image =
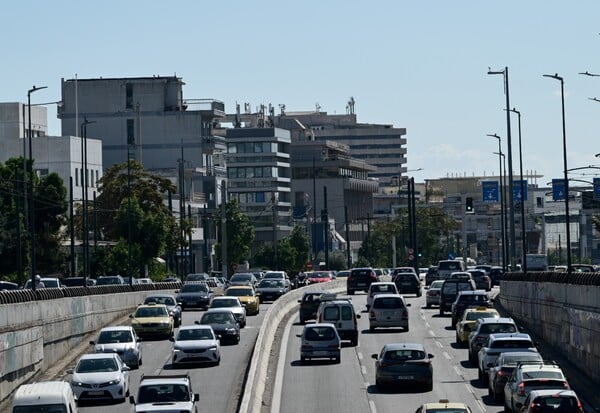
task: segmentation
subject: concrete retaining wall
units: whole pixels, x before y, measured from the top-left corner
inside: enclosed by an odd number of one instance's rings
[[[0,403],[4,401],[18,386],[54,364],[66,356],[71,349],[80,344],[85,336],[109,324],[114,320],[131,312],[148,295],[148,291],[131,292],[71,297],[48,300],[0,305]]]
[[[346,287],[346,279],[342,279],[324,283],[311,285],[294,290],[275,301],[270,307],[265,316],[254,348],[243,396],[239,411],[241,413],[260,413],[264,395],[267,376],[267,370],[270,356],[273,350],[276,331],[283,318],[295,309],[298,305],[297,299],[300,299],[305,291],[323,291],[336,292],[345,291]]]
[[[512,281],[502,281],[498,298],[502,306],[516,319],[562,354],[582,371],[588,372],[591,380],[600,385],[600,316],[600,286],[578,285],[544,282]]]

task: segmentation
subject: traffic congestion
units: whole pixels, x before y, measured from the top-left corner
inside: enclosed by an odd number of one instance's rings
[[[522,326],[494,307],[498,288],[480,289],[469,271],[452,272],[446,279],[426,281],[425,273],[420,275],[406,267],[378,271],[365,267],[352,269],[341,277],[330,271],[305,274],[306,284],[300,286],[298,304],[279,333],[278,366],[265,397],[270,412],[344,411],[387,412],[524,412],[583,413],[584,406],[559,365],[539,352],[535,341]],[[109,406],[114,412],[195,412],[202,411],[237,412],[244,387],[245,372],[253,354],[255,340],[262,325],[263,315],[276,300],[288,293],[289,276],[280,270],[266,277],[233,276],[234,285],[191,279],[171,293],[148,292],[145,301],[119,323],[102,328],[78,358],[56,380],[23,385],[13,396],[13,413],[51,410],[26,410],[32,394],[39,393],[38,402],[60,394],[46,387],[58,380],[69,383],[79,412],[103,411]],[[336,280],[338,288],[327,291],[317,291],[311,286]],[[431,301],[430,290],[437,290],[438,301]],[[448,312],[444,310],[443,301],[449,302]]]

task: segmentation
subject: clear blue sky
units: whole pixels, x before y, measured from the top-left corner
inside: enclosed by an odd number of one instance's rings
[[[286,1],[180,1],[176,2],[140,1],[43,1],[23,0],[3,3],[0,18],[1,57],[0,101],[26,101],[26,92],[32,85],[49,87],[32,95],[32,103],[60,100],[60,78],[128,77],[177,74],[185,80],[184,98],[213,98],[225,102],[227,112],[234,112],[236,103],[248,102],[255,108],[262,103],[285,104],[288,111],[313,110],[317,102],[328,113],[345,113],[347,100],[354,98],[359,122],[392,124],[407,129],[408,169],[424,168],[413,174],[418,181],[451,175],[498,174],[497,141],[485,134],[507,135],[502,76],[488,76],[488,67],[499,71],[508,65],[511,106],[522,112],[523,168],[543,175],[540,185],[562,176],[562,144],[560,82],[541,76],[556,73],[565,78],[567,142],[569,168],[600,163],[593,155],[600,152],[600,104],[587,98],[600,97],[600,79],[577,74],[586,71],[600,74],[600,2],[596,0],[418,1],[397,0],[385,1],[324,0]],[[513,168],[518,173],[518,138],[516,116],[513,120]],[[50,134],[60,134],[59,124],[55,118],[56,106],[49,107]]]

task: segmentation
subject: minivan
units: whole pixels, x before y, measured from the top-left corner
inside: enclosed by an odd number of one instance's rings
[[[360,314],[356,314],[354,307],[349,299],[336,299],[334,300],[325,300],[321,302],[317,311],[317,323],[330,323],[335,326],[341,339],[350,341],[352,346],[356,346],[358,343],[358,330],[357,319],[360,318]]]
[[[466,279],[455,278],[451,279],[446,279],[442,285],[440,293],[440,303],[439,314],[443,315],[445,311],[450,311],[452,303],[453,303],[458,295],[458,291],[472,291],[476,290],[474,281],[471,279]]]
[[[440,260],[438,263],[437,273],[439,274],[437,279],[444,280],[450,277],[453,272],[462,272],[466,271],[466,263],[462,260]]]
[[[11,413],[23,413],[33,411],[39,412],[44,411],[60,413],[77,413],[78,409],[72,389],[69,383],[64,381],[47,381],[21,385],[14,394],[12,402]]]

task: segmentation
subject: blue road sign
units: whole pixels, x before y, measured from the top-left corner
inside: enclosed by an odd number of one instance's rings
[[[518,202],[527,201],[527,196],[528,192],[527,187],[527,180],[513,180],[513,198],[515,202]],[[521,182],[523,186],[523,193],[521,193]]]
[[[564,200],[566,195],[565,193],[566,189],[565,183],[564,179],[552,179],[552,185],[553,201],[557,201]]]
[[[593,181],[593,187],[594,189],[593,194],[593,198],[596,200],[600,200],[600,178],[594,178]]]
[[[499,191],[498,189],[499,185],[497,181],[482,181],[482,202],[499,202]]]

